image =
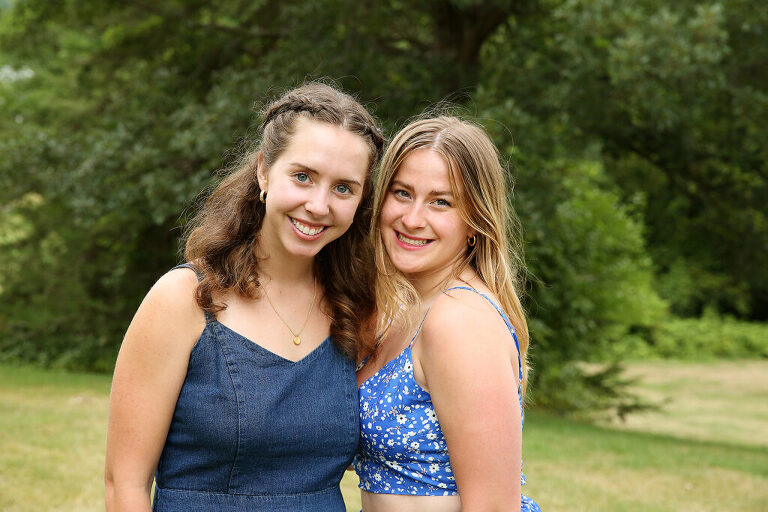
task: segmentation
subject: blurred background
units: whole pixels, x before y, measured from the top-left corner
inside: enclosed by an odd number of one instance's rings
[[[0,0],[0,510],[88,510],[101,508],[101,472],[109,377],[126,326],[151,284],[179,260],[178,237],[200,194],[256,132],[258,106],[304,80],[325,77],[359,98],[380,118],[390,136],[412,116],[446,99],[463,115],[486,126],[516,182],[511,202],[523,224],[528,275],[525,303],[530,316],[532,378],[524,446],[530,493],[548,510],[663,510],[768,510],[768,3],[761,0],[681,1],[639,0],[416,0],[412,1],[184,0]],[[43,478],[50,493],[30,492],[25,483]],[[73,459],[83,471],[72,476]]]

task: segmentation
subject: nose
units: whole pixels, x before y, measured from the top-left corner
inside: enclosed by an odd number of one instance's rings
[[[408,206],[402,217],[401,221],[406,228],[410,230],[414,230],[425,227],[426,223],[421,203],[414,202]]]
[[[311,214],[316,217],[322,217],[328,214],[330,210],[329,197],[328,192],[320,187],[316,187],[309,196],[305,204],[305,209]]]

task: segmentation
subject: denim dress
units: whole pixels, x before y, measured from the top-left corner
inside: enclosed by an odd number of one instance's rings
[[[158,464],[153,508],[154,512],[176,512],[196,510],[226,512],[233,511],[345,511],[345,506],[338,486],[355,453],[359,438],[358,400],[354,363],[340,352],[329,337],[310,354],[296,362],[280,357],[218,322],[213,315],[206,313],[206,326],[191,352],[187,374],[179,395],[165,444]]]

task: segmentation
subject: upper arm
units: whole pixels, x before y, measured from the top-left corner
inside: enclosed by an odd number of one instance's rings
[[[522,428],[520,405],[517,392],[517,371],[513,340],[501,316],[486,300],[474,293],[463,293],[437,300],[423,327],[419,350],[419,362],[447,443],[450,459],[462,502],[462,510],[514,509],[520,502],[520,483]]]
[[[149,292],[138,309],[126,333],[118,355],[112,383],[106,457],[106,478],[109,486],[148,490],[166,437],[178,395],[185,378],[191,350],[205,325],[204,315],[195,303],[194,292],[197,282],[195,275],[188,270],[172,270],[161,278]]]

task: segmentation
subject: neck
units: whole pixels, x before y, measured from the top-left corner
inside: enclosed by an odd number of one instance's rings
[[[416,290],[421,300],[423,308],[430,307],[435,298],[442,292],[448,283],[456,274],[456,264],[424,275],[414,276],[409,276],[409,279]]]
[[[272,234],[267,229],[263,229],[256,249],[259,260],[259,273],[265,275],[277,285],[284,283],[294,284],[305,282],[311,282],[314,278],[314,257],[301,257],[286,251],[284,246],[278,241],[276,236]]]
[[[293,285],[307,281],[310,282],[314,279],[314,258],[308,258],[284,257],[279,255],[267,254],[259,260],[259,273],[265,275],[272,282],[278,286],[289,283]]]

